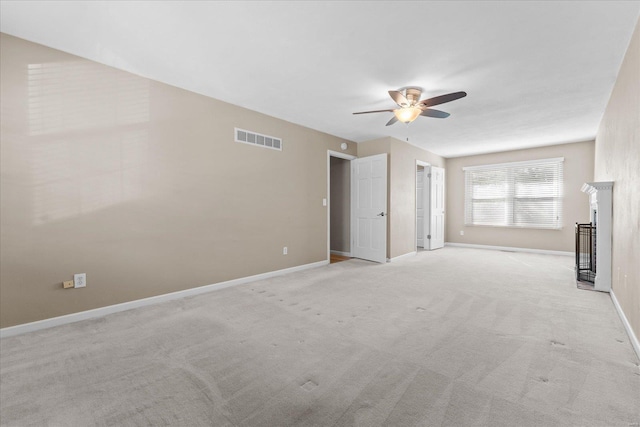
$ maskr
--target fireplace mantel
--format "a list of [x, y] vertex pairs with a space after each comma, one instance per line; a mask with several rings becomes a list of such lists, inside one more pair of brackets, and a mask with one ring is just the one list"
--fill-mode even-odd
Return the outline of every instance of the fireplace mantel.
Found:
[[612, 198], [613, 182], [591, 182], [583, 184], [581, 191], [589, 194], [590, 202], [590, 215], [591, 221], [596, 228], [596, 274], [594, 286], [595, 290], [606, 292], [610, 292], [611, 288], [611, 273], [612, 219]]

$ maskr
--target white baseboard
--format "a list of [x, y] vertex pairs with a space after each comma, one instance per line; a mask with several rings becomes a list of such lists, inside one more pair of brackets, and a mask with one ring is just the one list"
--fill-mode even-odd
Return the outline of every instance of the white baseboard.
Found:
[[640, 343], [632, 328], [621, 307], [612, 289], [609, 293], [610, 293], [611, 299], [616, 310], [623, 324], [638, 358], [640, 360]]
[[387, 261], [390, 262], [398, 261], [398, 260], [412, 256], [413, 256], [417, 255], [417, 251], [413, 251], [393, 258], [388, 258]]
[[446, 242], [445, 246], [459, 247], [463, 247], [481, 249], [499, 250], [503, 251], [522, 252], [542, 254], [552, 255], [571, 256], [575, 256], [574, 252], [555, 251], [549, 250], [545, 250], [526, 248], [510, 247], [498, 246], [482, 245], [474, 244], [458, 243]]
[[210, 292], [230, 287], [286, 274], [298, 271], [305, 270], [330, 264], [328, 260], [324, 260], [317, 262], [293, 267], [259, 274], [204, 286], [189, 289], [127, 302], [103, 307], [56, 317], [0, 329], [0, 338], [4, 338], [49, 328], [57, 326], [100, 317], [115, 313], [169, 301]]
[[336, 255], [348, 257], [352, 257], [351, 252], [345, 252], [333, 250], [330, 250], [330, 253]]

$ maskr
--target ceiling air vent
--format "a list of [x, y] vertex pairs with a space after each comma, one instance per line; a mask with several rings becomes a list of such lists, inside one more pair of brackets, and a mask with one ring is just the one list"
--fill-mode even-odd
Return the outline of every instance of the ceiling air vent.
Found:
[[282, 151], [282, 139], [257, 133], [237, 128], [235, 128], [235, 141], [238, 142], [277, 150]]

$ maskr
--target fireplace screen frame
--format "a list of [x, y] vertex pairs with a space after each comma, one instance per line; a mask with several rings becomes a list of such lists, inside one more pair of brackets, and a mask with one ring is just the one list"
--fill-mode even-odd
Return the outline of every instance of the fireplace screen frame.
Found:
[[597, 259], [596, 258], [596, 247], [597, 243], [596, 234], [597, 232], [595, 223], [580, 224], [576, 222], [575, 229], [575, 249], [576, 263], [575, 267], [576, 275], [576, 280], [580, 282], [586, 282], [591, 284], [595, 283]]

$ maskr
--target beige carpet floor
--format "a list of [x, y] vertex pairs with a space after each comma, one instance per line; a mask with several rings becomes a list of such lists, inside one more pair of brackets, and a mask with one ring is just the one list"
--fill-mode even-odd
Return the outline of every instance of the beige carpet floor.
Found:
[[553, 256], [447, 247], [383, 265], [353, 260], [175, 301], [5, 339], [0, 342], [0, 424], [4, 426], [367, 426], [638, 426], [640, 422], [640, 372], [637, 359], [608, 294], [578, 290], [574, 280], [571, 257]]

